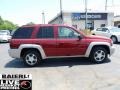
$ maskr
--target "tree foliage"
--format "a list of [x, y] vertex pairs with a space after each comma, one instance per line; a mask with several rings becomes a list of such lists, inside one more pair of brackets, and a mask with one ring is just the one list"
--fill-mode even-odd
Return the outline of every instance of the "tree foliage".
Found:
[[14, 30], [19, 27], [18, 26], [18, 25], [12, 23], [11, 21], [5, 20], [2, 19], [0, 15], [0, 30]]
[[36, 23], [32, 22], [30, 22], [25, 25], [34, 25]]
[[0, 15], [0, 25], [4, 24], [3, 23], [3, 21]]

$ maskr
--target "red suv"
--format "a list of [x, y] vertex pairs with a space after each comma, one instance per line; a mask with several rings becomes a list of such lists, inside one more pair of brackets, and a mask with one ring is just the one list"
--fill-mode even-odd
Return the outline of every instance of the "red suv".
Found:
[[96, 63], [101, 63], [105, 61], [108, 55], [109, 53], [109, 55], [113, 54], [114, 50], [113, 44], [111, 40], [112, 39], [109, 39], [104, 37], [92, 36], [87, 36], [82, 33], [74, 28], [69, 26], [63, 25], [52, 25], [46, 24], [48, 25], [41, 25], [41, 24], [39, 25], [23, 26], [17, 29], [13, 35], [11, 40], [10, 43], [9, 55], [14, 58], [22, 58], [26, 64], [30, 66], [34, 66], [36, 65], [44, 59], [51, 58], [71, 57], [89, 57], [91, 61], [95, 62]]

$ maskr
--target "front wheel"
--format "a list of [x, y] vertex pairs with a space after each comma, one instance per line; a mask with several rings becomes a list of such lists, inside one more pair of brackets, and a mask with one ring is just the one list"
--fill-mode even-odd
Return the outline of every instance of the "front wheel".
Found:
[[101, 47], [95, 47], [92, 51], [90, 55], [90, 60], [95, 63], [97, 63], [97, 64], [105, 62], [107, 58], [108, 53], [105, 48]]
[[30, 50], [28, 51], [23, 55], [23, 59], [26, 65], [31, 66], [32, 67], [37, 65], [41, 59], [39, 53], [35, 51]]

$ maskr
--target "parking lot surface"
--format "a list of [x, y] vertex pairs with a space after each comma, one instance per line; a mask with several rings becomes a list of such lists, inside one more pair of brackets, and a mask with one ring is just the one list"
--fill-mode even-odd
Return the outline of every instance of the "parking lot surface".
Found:
[[2, 74], [6, 73], [11, 74], [32, 74], [32, 79], [33, 85], [32, 83], [33, 90], [120, 90], [120, 44], [116, 44], [114, 45], [116, 49], [115, 53], [104, 63], [102, 64], [94, 64], [88, 61], [87, 59], [83, 58], [75, 58], [57, 59], [52, 59], [46, 60], [38, 66], [36, 67], [31, 68], [24, 65], [23, 61], [18, 59], [11, 58], [8, 54], [9, 44], [7, 43], [2, 43], [4, 44], [0, 44], [0, 73]]

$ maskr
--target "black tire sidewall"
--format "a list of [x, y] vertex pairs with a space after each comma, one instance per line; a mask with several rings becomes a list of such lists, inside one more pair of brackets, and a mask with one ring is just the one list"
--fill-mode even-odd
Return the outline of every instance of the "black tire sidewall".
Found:
[[112, 43], [117, 43], [118, 41], [116, 36], [112, 36], [111, 38], [113, 42], [113, 38], [115, 38], [115, 42]]
[[[93, 63], [97, 63], [97, 64], [105, 62], [107, 58], [108, 53], [106, 49], [102, 47], [97, 47], [93, 48], [93, 49], [90, 55], [90, 59]], [[99, 50], [101, 50], [105, 52], [105, 58], [101, 61], [96, 61], [94, 57], [95, 52]]]
[[[37, 66], [41, 59], [39, 53], [33, 50], [28, 50], [30, 51], [25, 52], [23, 56], [24, 63], [28, 66], [32, 67]], [[31, 53], [37, 56], [37, 62], [33, 65], [28, 64], [26, 61], [26, 59], [25, 59], [27, 54], [30, 54]]]

